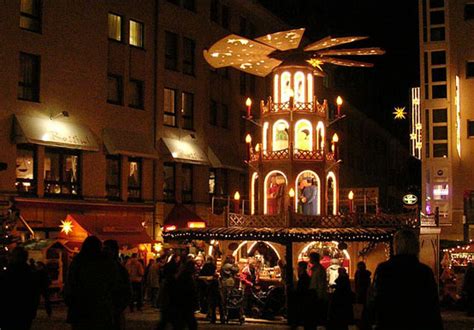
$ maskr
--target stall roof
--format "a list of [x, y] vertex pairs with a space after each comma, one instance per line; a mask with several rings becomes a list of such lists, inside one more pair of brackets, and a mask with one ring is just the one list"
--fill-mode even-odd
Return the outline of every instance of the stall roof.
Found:
[[227, 240], [264, 240], [279, 243], [313, 241], [330, 241], [334, 240], [343, 241], [390, 241], [397, 229], [395, 228], [376, 228], [368, 227], [360, 228], [356, 227], [352, 228], [256, 228], [234, 227], [213, 227], [209, 228], [189, 229], [179, 229], [175, 231], [162, 233], [165, 239], [189, 239], [208, 240], [212, 239]]

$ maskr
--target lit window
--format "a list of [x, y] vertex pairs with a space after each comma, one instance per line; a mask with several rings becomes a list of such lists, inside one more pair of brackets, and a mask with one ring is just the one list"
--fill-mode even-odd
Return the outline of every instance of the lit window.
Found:
[[107, 198], [111, 200], [119, 200], [121, 191], [121, 167], [120, 156], [116, 155], [107, 155], [106, 160], [106, 188]]
[[175, 127], [176, 125], [176, 91], [173, 89], [165, 88], [164, 91], [164, 125]]
[[122, 30], [123, 32], [122, 23], [122, 17], [118, 15], [110, 13], [108, 15], [108, 38], [114, 40], [118, 41], [122, 41]]
[[35, 32], [41, 32], [41, 0], [21, 0], [20, 7], [20, 27], [23, 29]]
[[191, 93], [183, 92], [182, 95], [182, 110], [183, 128], [191, 130], [194, 129], [193, 115], [194, 111], [194, 95]]
[[36, 194], [36, 184], [35, 173], [36, 163], [35, 151], [34, 147], [26, 145], [17, 145], [16, 168], [16, 181], [15, 185], [17, 190], [20, 194]]
[[144, 85], [143, 81], [135, 80], [130, 80], [129, 85], [129, 106], [135, 108], [139, 109], [143, 109], [144, 107], [144, 89], [143, 85]]
[[210, 195], [214, 195], [216, 191], [216, 170], [211, 168], [210, 170], [209, 168], [209, 193]]
[[278, 120], [278, 121], [274, 123], [273, 127], [272, 142], [272, 150], [275, 151], [287, 149], [289, 144], [288, 137], [288, 129], [289, 127], [287, 122], [283, 120]]
[[59, 195], [80, 196], [80, 156], [79, 152], [67, 149], [53, 149], [48, 148], [45, 150], [44, 165], [44, 187], [45, 195]]
[[170, 202], [174, 201], [175, 199], [175, 165], [172, 163], [165, 163], [164, 166], [164, 173], [163, 190], [164, 200]]
[[447, 200], [449, 195], [449, 187], [447, 183], [442, 183], [440, 184], [434, 184], [433, 187], [433, 199], [438, 200]]
[[129, 157], [128, 160], [129, 169], [128, 178], [128, 200], [132, 201], [141, 199], [141, 181], [142, 183], [141, 175], [141, 159], [137, 158], [133, 158]]
[[142, 48], [144, 47], [144, 27], [143, 23], [132, 20], [130, 20], [130, 39], [129, 41], [130, 45]]
[[123, 103], [123, 90], [122, 77], [117, 75], [110, 74], [109, 73], [108, 78], [107, 102], [113, 104], [122, 105]]
[[35, 55], [24, 53], [20, 53], [20, 68], [19, 72], [18, 93], [18, 99], [39, 102], [40, 74], [40, 57]]

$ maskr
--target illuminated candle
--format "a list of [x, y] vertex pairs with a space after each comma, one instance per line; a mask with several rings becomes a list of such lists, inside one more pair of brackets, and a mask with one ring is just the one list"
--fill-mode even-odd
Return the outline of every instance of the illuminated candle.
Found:
[[235, 213], [239, 213], [240, 211], [240, 194], [237, 190], [234, 195], [234, 211]]
[[246, 103], [247, 109], [247, 118], [251, 118], [252, 117], [251, 114], [251, 108], [252, 102], [251, 98], [248, 97], [246, 100], [245, 105]]
[[338, 96], [336, 101], [337, 105], [337, 117], [340, 117], [340, 110], [343, 103], [343, 99], [339, 96]]
[[349, 212], [352, 213], [353, 213], [353, 202], [354, 194], [352, 190], [351, 190], [348, 195], [349, 205]]

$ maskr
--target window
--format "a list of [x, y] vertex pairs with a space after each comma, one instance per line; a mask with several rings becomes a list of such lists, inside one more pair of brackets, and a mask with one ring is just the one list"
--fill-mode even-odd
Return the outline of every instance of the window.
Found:
[[449, 195], [449, 187], [448, 183], [440, 183], [436, 184], [433, 184], [433, 199], [438, 200], [447, 200]]
[[433, 111], [433, 115], [432, 122], [435, 123], [447, 123], [447, 109], [434, 109]]
[[209, 186], [209, 193], [211, 196], [215, 194], [216, 192], [216, 169], [212, 168], [210, 168], [209, 171], [209, 178], [208, 182]]
[[425, 157], [428, 158], [430, 157], [430, 111], [429, 109], [425, 109], [425, 123], [423, 127], [424, 127], [425, 139]]
[[41, 33], [41, 14], [42, 4], [41, 0], [21, 0], [20, 7], [20, 27], [23, 29], [35, 32]]
[[113, 104], [122, 105], [123, 103], [123, 86], [122, 77], [117, 75], [112, 74], [108, 74], [108, 87], [107, 102]]
[[229, 126], [229, 110], [227, 105], [223, 104], [221, 105], [222, 113], [222, 127], [224, 128], [228, 128]]
[[121, 163], [119, 155], [107, 155], [106, 160], [106, 192], [108, 200], [120, 200], [121, 188]]
[[217, 0], [211, 0], [210, 7], [210, 17], [211, 21], [218, 23], [219, 21], [219, 1]]
[[444, 51], [434, 51], [432, 52], [431, 53], [431, 65], [442, 65], [446, 64], [446, 52]]
[[193, 185], [193, 169], [192, 165], [188, 164], [183, 164], [182, 167], [182, 202], [185, 203], [189, 203], [193, 201], [193, 193], [192, 189]]
[[430, 14], [430, 24], [433, 25], [443, 25], [445, 22], [444, 15], [444, 11], [442, 10], [439, 10], [435, 11], [431, 11]]
[[436, 8], [440, 8], [444, 7], [444, 0], [431, 0], [429, 1], [430, 7], [431, 9]]
[[40, 56], [24, 53], [20, 53], [20, 65], [19, 78], [18, 87], [19, 85], [18, 94], [18, 99], [30, 101], [39, 102], [40, 73]]
[[130, 45], [135, 46], [140, 48], [144, 48], [144, 27], [143, 23], [137, 21], [131, 20], [130, 21], [129, 41]]
[[36, 151], [34, 147], [29, 145], [17, 145], [16, 166], [16, 180], [15, 185], [18, 193], [28, 195], [32, 194], [36, 194], [36, 189], [37, 189], [35, 173], [36, 173]]
[[175, 167], [174, 163], [164, 163], [164, 171], [163, 192], [164, 200], [168, 202], [173, 202], [175, 199]]
[[468, 120], [467, 123], [467, 133], [468, 137], [474, 137], [474, 121], [470, 120]]
[[466, 3], [464, 7], [464, 19], [466, 20], [470, 20], [474, 19], [474, 3]]
[[474, 62], [467, 62], [466, 65], [466, 78], [473, 78], [474, 76]]
[[194, 128], [193, 118], [194, 108], [194, 95], [191, 93], [183, 92], [182, 95], [182, 110], [183, 128], [186, 129], [193, 130]]
[[448, 155], [448, 144], [446, 143], [433, 143], [433, 157], [447, 157]]
[[210, 105], [209, 119], [209, 123], [212, 125], [217, 125], [217, 102], [213, 100], [211, 100]]
[[445, 28], [443, 27], [435, 27], [430, 29], [431, 41], [444, 41], [445, 39]]
[[435, 99], [446, 98], [447, 96], [447, 89], [446, 85], [433, 85], [432, 88], [432, 98]]
[[164, 125], [169, 126], [176, 127], [176, 91], [173, 89], [165, 88], [164, 91]]
[[66, 149], [61, 149], [45, 148], [44, 169], [44, 189], [45, 195], [53, 195], [80, 196], [80, 176], [81, 170], [80, 157], [80, 153], [77, 151]]
[[129, 85], [129, 106], [135, 108], [140, 109], [144, 109], [144, 85], [143, 81], [135, 80], [130, 80]]
[[108, 37], [109, 39], [121, 42], [123, 37], [123, 28], [122, 17], [118, 15], [109, 12], [108, 17]]
[[433, 140], [447, 140], [447, 126], [434, 126], [433, 129]]
[[446, 68], [442, 67], [444, 68], [433, 68], [432, 71], [432, 81], [435, 82], [445, 82], [446, 80]]
[[222, 27], [226, 29], [229, 29], [230, 25], [230, 10], [228, 6], [224, 5], [222, 5]]
[[178, 38], [177, 34], [170, 32], [166, 31], [165, 34], [165, 68], [168, 69], [173, 70], [177, 70], [178, 68]]
[[196, 11], [195, 0], [183, 0], [183, 7], [188, 10], [196, 12], [194, 11]]
[[195, 44], [194, 40], [184, 37], [183, 40], [183, 73], [190, 75], [194, 75], [195, 57]]
[[128, 174], [128, 201], [137, 201], [141, 199], [141, 160], [140, 158], [136, 158], [128, 157], [128, 165], [129, 169]]

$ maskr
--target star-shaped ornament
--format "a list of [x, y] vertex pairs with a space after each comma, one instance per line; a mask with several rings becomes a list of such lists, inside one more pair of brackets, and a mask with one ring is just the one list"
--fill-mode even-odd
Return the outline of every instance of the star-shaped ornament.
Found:
[[404, 116], [408, 114], [405, 111], [405, 107], [395, 107], [394, 110], [395, 110], [392, 114], [394, 115], [394, 119], [397, 120], [397, 119], [402, 120], [407, 118]]

